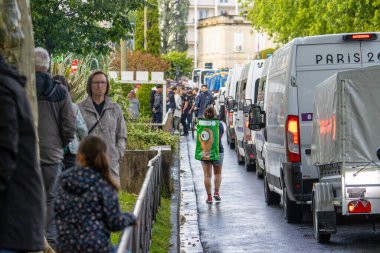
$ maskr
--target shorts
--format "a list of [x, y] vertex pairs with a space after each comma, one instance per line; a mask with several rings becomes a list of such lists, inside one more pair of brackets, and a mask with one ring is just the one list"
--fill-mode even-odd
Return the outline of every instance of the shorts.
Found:
[[202, 165], [208, 164], [212, 164], [214, 166], [222, 166], [223, 164], [224, 157], [224, 153], [220, 153], [219, 156], [219, 160], [211, 161], [201, 161]]

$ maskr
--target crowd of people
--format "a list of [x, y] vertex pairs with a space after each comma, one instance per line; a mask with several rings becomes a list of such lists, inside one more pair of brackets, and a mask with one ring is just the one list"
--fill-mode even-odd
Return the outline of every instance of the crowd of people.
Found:
[[67, 81], [63, 76], [51, 76], [48, 72], [50, 64], [49, 52], [42, 48], [35, 48], [36, 91], [38, 106], [38, 133], [39, 161], [37, 161], [37, 136], [34, 130], [34, 122], [29, 103], [23, 88], [27, 80], [22, 76], [0, 56], [0, 115], [3, 119], [0, 124], [0, 253], [41, 252], [48, 248], [51, 252], [114, 252], [110, 240], [110, 232], [119, 231], [128, 226], [137, 223], [134, 214], [121, 212], [118, 200], [118, 192], [120, 185], [119, 167], [126, 147], [126, 129], [122, 110], [120, 106], [108, 97], [110, 86], [107, 74], [102, 71], [95, 71], [88, 78], [86, 90], [88, 96], [78, 105], [72, 102]]

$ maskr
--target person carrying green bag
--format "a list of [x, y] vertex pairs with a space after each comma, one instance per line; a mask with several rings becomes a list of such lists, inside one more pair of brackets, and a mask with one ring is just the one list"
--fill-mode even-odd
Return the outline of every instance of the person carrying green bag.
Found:
[[222, 178], [221, 171], [222, 173], [222, 168], [224, 155], [224, 151], [221, 139], [223, 135], [224, 131], [223, 126], [217, 118], [216, 110], [212, 107], [207, 107], [204, 112], [204, 119], [199, 119], [197, 126], [196, 151], [195, 158], [201, 161], [204, 173], [204, 181], [205, 187], [207, 194], [207, 198], [206, 203], [212, 203], [213, 199], [211, 193], [211, 184], [212, 170], [214, 173], [214, 196], [215, 202], [220, 202], [221, 198], [219, 194]]

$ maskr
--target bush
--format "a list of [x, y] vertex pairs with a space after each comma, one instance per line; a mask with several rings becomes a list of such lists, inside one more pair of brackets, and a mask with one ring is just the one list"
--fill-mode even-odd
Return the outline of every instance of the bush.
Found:
[[152, 84], [145, 84], [141, 85], [137, 92], [137, 98], [139, 99], [140, 105], [140, 115], [143, 117], [150, 117], [152, 116], [152, 112], [150, 108], [150, 95], [152, 88], [156, 85]]

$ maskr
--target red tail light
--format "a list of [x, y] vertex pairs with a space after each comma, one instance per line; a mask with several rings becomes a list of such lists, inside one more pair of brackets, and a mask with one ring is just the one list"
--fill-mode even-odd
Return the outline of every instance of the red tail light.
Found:
[[377, 34], [371, 33], [367, 33], [369, 34], [354, 34], [344, 35], [343, 38], [344, 41], [355, 41], [372, 40], [376, 40], [377, 38]]
[[292, 115], [288, 115], [286, 125], [286, 133], [287, 147], [287, 151], [288, 161], [291, 162], [299, 162], [301, 161], [300, 148], [300, 137], [299, 124], [299, 120], [298, 116]]
[[233, 112], [229, 112], [228, 114], [229, 124], [231, 127], [233, 124]]
[[348, 207], [348, 212], [351, 213], [370, 213], [371, 211], [371, 204], [369, 201], [365, 200], [357, 200], [349, 202]]
[[247, 116], [245, 119], [244, 137], [244, 139], [248, 141], [249, 140], [251, 140], [251, 131], [248, 126], [249, 124], [249, 119]]

